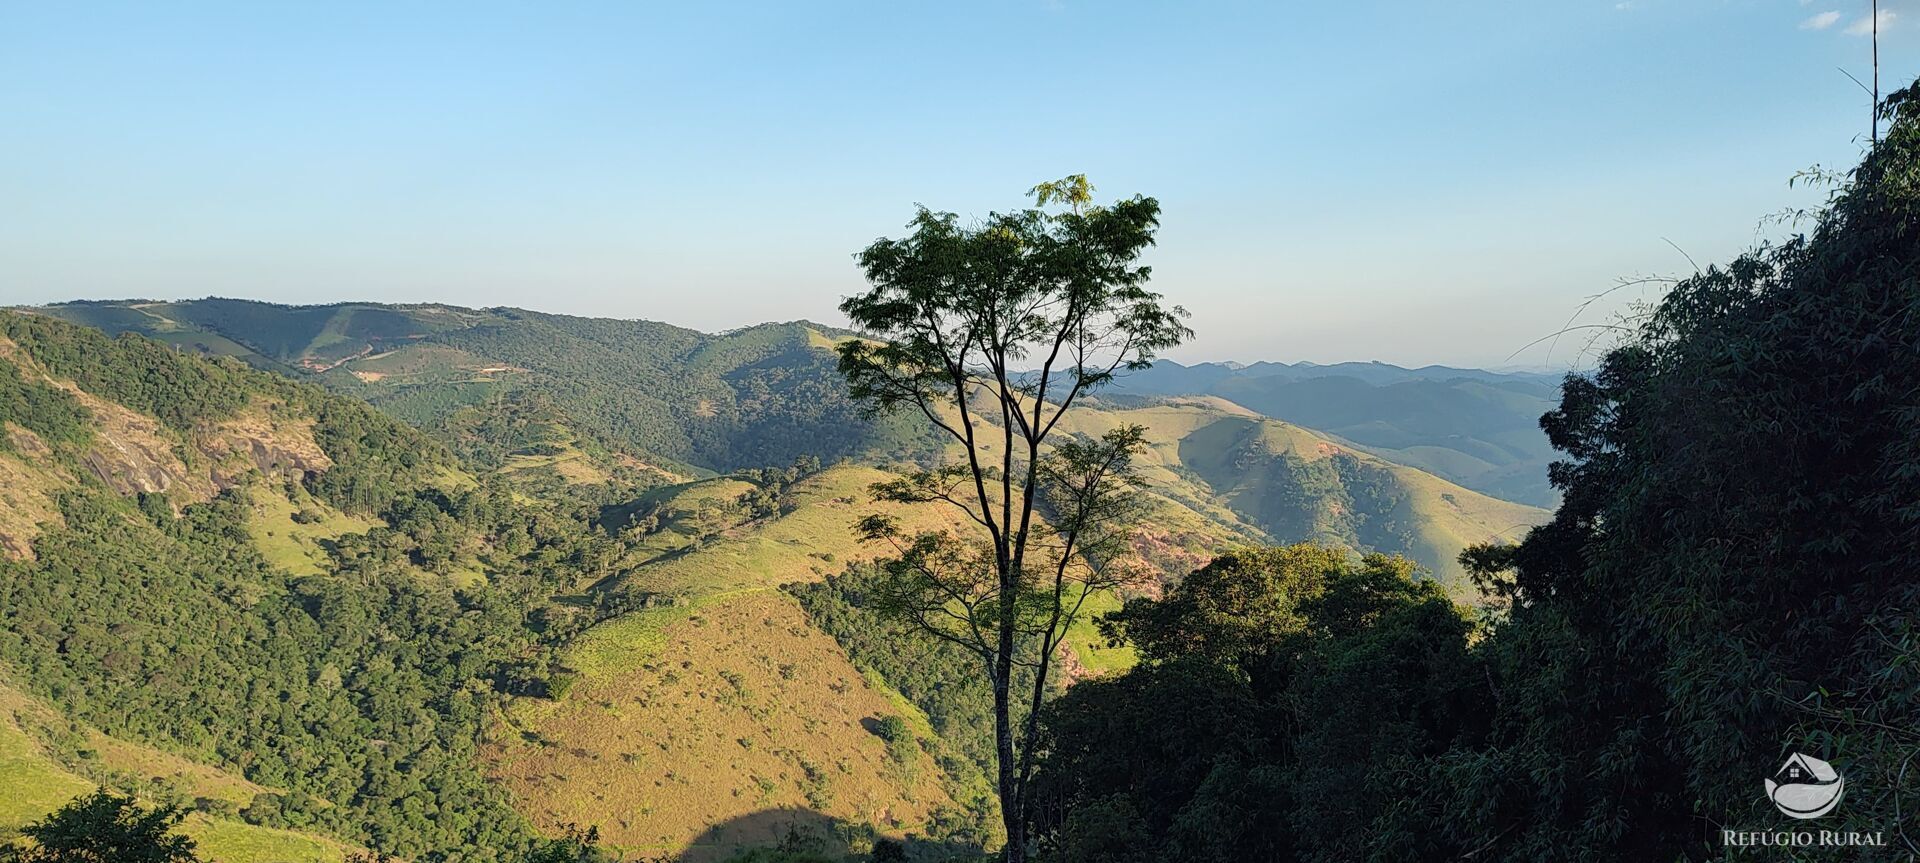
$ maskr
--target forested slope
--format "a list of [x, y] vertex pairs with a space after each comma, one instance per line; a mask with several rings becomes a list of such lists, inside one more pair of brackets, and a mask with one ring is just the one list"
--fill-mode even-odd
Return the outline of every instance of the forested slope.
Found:
[[239, 300], [207, 299], [173, 303], [83, 302], [46, 307], [42, 312], [115, 332], [136, 331], [189, 349], [222, 354], [228, 345], [244, 346], [243, 358], [262, 367], [315, 374], [328, 387], [366, 400], [407, 421], [435, 431], [483, 423], [503, 400], [537, 399], [543, 411], [586, 440], [589, 450], [609, 449], [677, 470], [717, 471], [785, 464], [804, 454], [830, 459], [874, 450], [903, 458], [921, 450], [923, 438], [907, 425], [864, 419], [846, 397], [829, 352], [818, 348], [844, 333], [808, 323], [770, 324], [714, 335], [656, 322], [561, 316], [521, 310], [360, 304], [288, 306]]
[[[221, 813], [262, 826], [307, 829], [406, 855], [488, 859], [526, 847], [533, 835], [500, 791], [486, 784], [473, 760], [490, 706], [505, 694], [547, 685], [546, 658], [575, 614], [545, 602], [558, 585], [615, 560], [614, 542], [583, 529], [585, 513], [524, 506], [460, 473], [443, 450], [418, 432], [360, 404], [233, 363], [203, 360], [136, 337], [115, 338], [43, 317], [0, 312], [0, 471], [10, 477], [0, 569], [0, 659], [22, 688], [101, 731], [227, 770], [272, 791], [230, 803]], [[310, 572], [267, 559], [261, 537], [327, 558]]]

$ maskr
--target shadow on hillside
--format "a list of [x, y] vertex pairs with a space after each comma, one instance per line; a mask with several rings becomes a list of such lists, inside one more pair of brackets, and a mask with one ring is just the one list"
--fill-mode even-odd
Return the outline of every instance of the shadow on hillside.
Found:
[[[871, 859], [870, 852], [876, 837], [872, 828], [853, 824], [810, 810], [790, 807], [765, 810], [734, 818], [710, 828], [693, 841], [687, 850], [678, 855], [658, 858], [659, 863], [847, 863], [862, 863]], [[972, 862], [984, 859], [979, 847], [962, 843], [893, 836], [905, 846], [908, 860], [918, 863]], [[655, 863], [655, 858], [643, 858], [627, 863]]]

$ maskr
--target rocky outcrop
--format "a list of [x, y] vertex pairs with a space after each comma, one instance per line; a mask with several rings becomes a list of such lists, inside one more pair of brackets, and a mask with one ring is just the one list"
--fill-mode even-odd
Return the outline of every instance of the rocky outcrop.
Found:
[[16, 365], [28, 378], [36, 378], [66, 391], [91, 415], [91, 437], [83, 451], [62, 455], [25, 428], [12, 424], [0, 425], [0, 514], [0, 556], [31, 558], [33, 541], [48, 524], [59, 524], [58, 494], [88, 475], [122, 495], [164, 492], [176, 506], [204, 501], [259, 474], [295, 479], [332, 468], [333, 463], [315, 439], [313, 418], [294, 415], [282, 404], [262, 398], [227, 420], [183, 435], [155, 418], [85, 391], [72, 382], [51, 377], [8, 339], [0, 336], [0, 361]]

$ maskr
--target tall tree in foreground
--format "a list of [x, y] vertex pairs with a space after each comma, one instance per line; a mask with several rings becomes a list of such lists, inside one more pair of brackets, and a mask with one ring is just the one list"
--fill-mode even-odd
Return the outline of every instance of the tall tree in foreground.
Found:
[[953, 462], [873, 487], [883, 501], [949, 504], [965, 514], [971, 530], [906, 534], [891, 519], [875, 516], [862, 525], [868, 538], [891, 543], [896, 554], [885, 565], [883, 608], [976, 655], [993, 693], [997, 779], [1009, 863], [1027, 860], [1026, 809], [1036, 717], [1060, 640], [1090, 594], [1111, 587], [1128, 577], [1115, 562], [1132, 519], [1133, 457], [1141, 444], [1142, 429], [1124, 426], [1096, 438], [1067, 435], [1060, 422], [1086, 394], [1192, 335], [1182, 322], [1185, 313], [1145, 287], [1151, 270], [1137, 262], [1158, 226], [1158, 201], [1142, 196], [1096, 206], [1085, 176], [1077, 175], [1031, 189], [1036, 206], [962, 226], [955, 215], [919, 208], [906, 238], [878, 240], [857, 256], [872, 289], [842, 302], [842, 312], [878, 341], [852, 340], [840, 346], [840, 366], [854, 396], [879, 411], [914, 410], [955, 441], [960, 454]]

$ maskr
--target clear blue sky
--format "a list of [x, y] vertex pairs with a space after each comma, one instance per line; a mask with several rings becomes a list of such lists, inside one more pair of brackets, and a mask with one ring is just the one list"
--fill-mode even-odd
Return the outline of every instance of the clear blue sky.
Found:
[[[897, 232], [916, 201], [969, 215], [1016, 205], [1035, 181], [1086, 171], [1104, 194], [1155, 194], [1166, 208], [1160, 246], [1151, 254], [1160, 290], [1192, 310], [1199, 339], [1175, 358], [1498, 364], [1617, 277], [1687, 269], [1669, 240], [1705, 264], [1750, 245], [1763, 215], [1818, 199], [1786, 182], [1801, 167], [1852, 165], [1866, 136], [1867, 98], [1836, 66], [1867, 76], [1869, 40], [1847, 32], [1866, 15], [1867, 0], [1605, 0], [1285, 3], [933, 2], [105, 4], [0, 1], [0, 302], [35, 303], [85, 297], [241, 296], [282, 301], [437, 301], [664, 320], [710, 330], [794, 317], [836, 321], [838, 297], [862, 287], [849, 255], [877, 236]], [[1884, 0], [1892, 15], [1881, 44], [1886, 90], [1920, 74], [1920, 0]], [[1541, 347], [1513, 362], [1543, 362]]]

